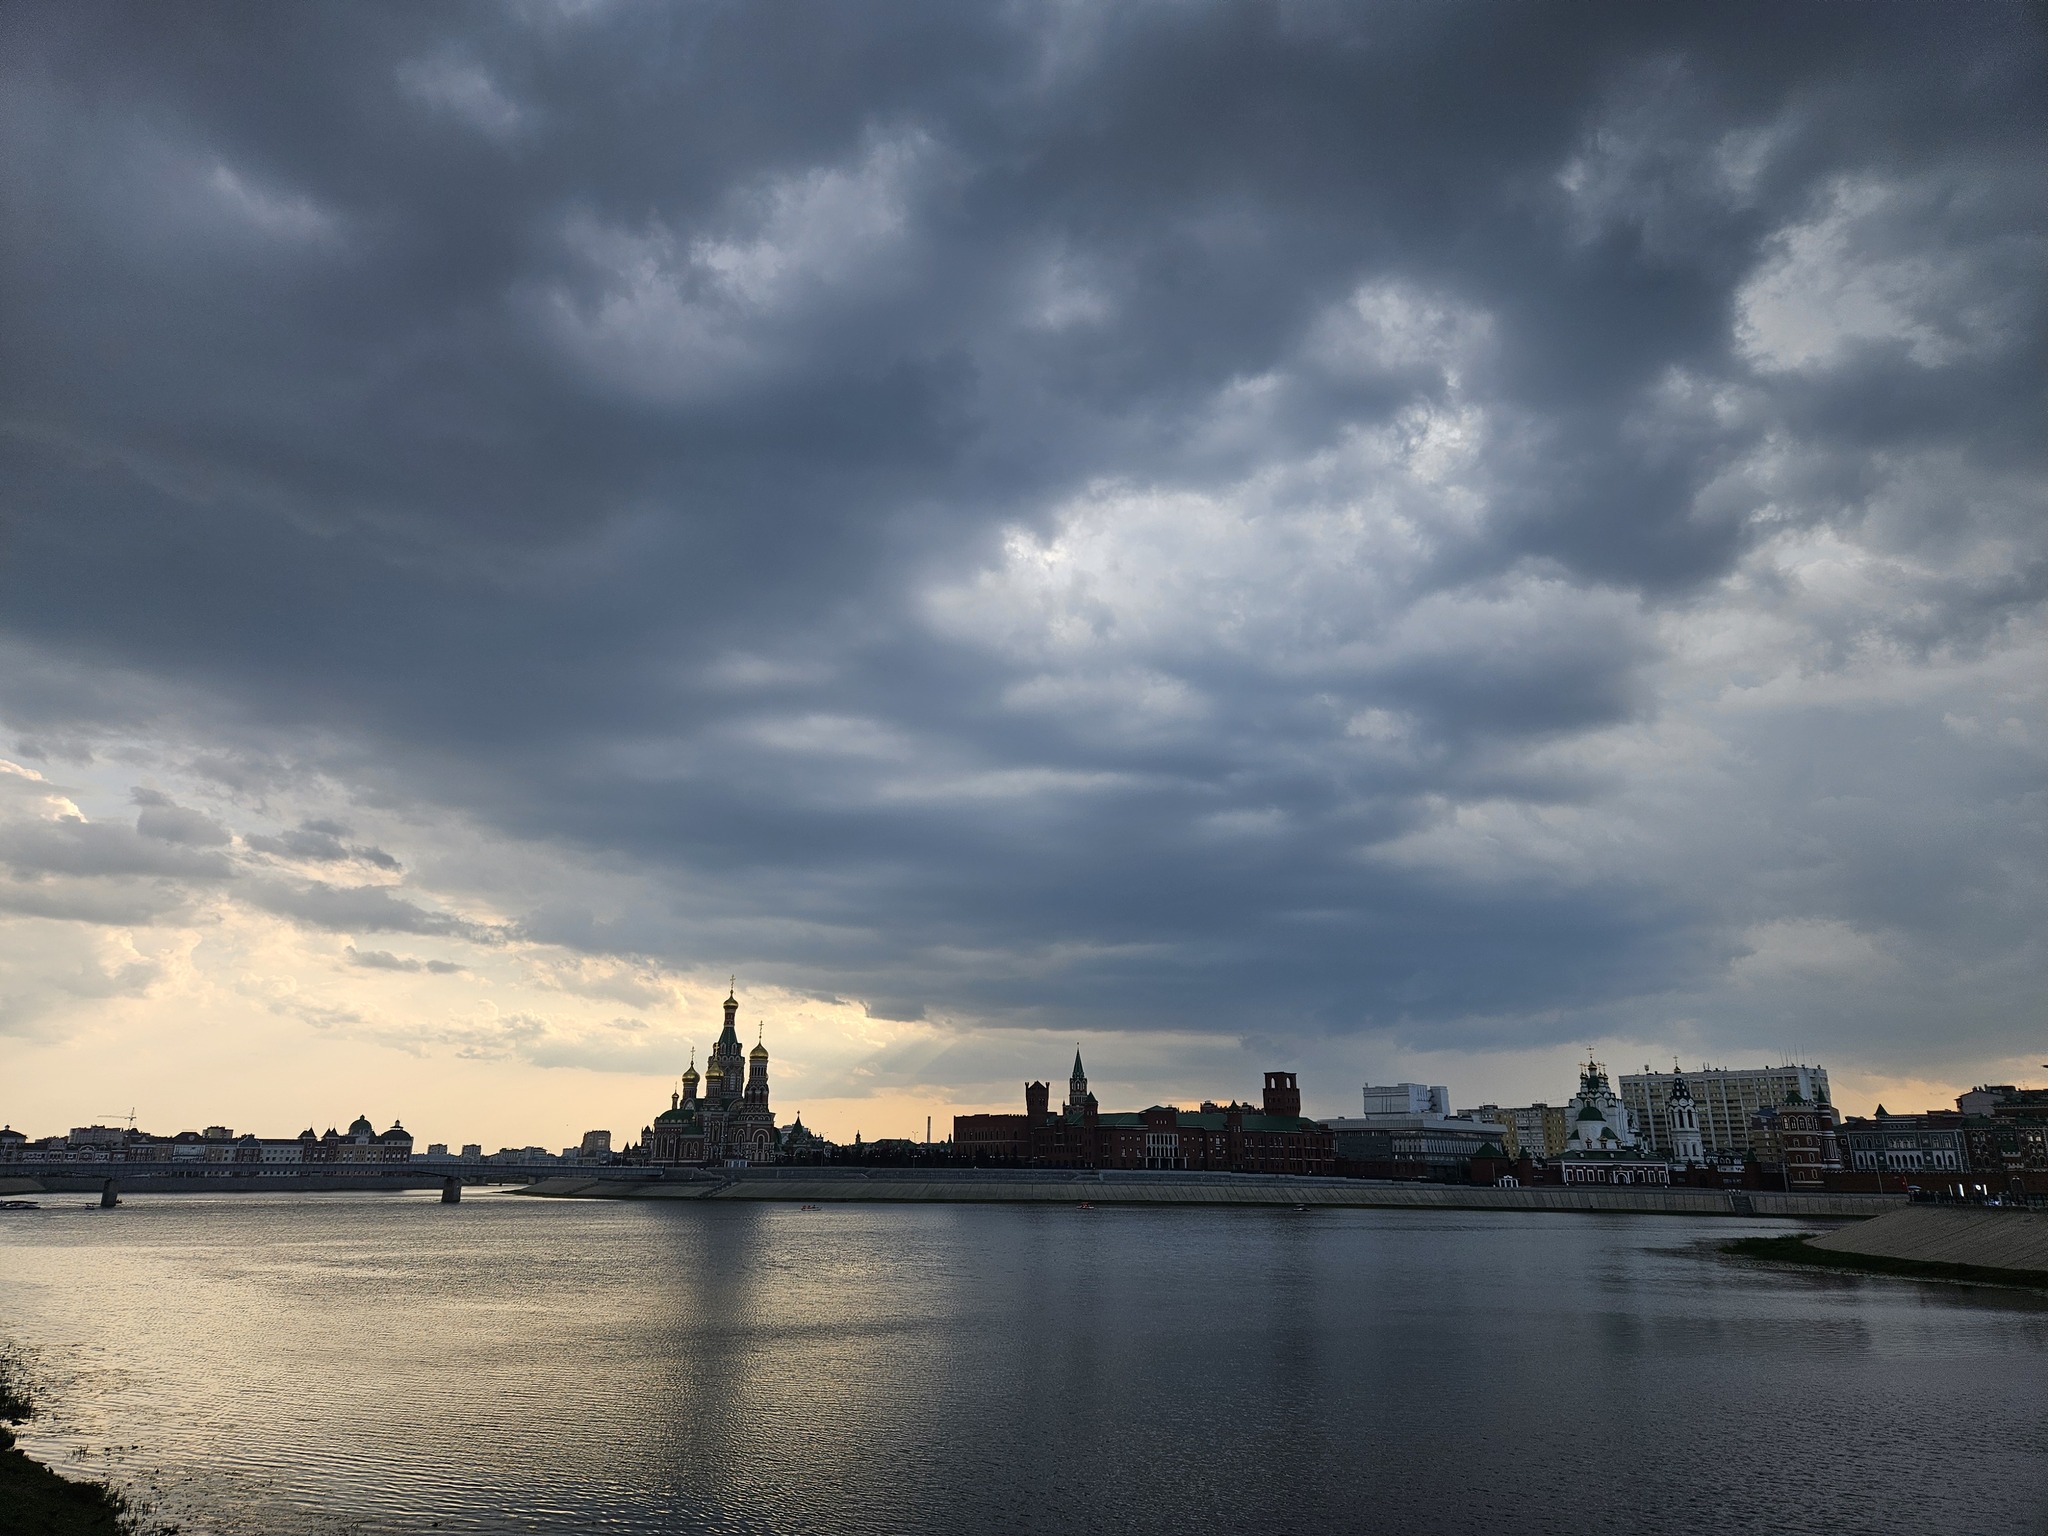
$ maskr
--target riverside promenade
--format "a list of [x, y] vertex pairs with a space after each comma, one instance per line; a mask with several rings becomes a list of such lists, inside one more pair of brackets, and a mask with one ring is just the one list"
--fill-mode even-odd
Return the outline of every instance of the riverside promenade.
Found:
[[1091, 1170], [832, 1168], [780, 1168], [632, 1170], [640, 1177], [629, 1179], [585, 1173], [548, 1177], [514, 1193], [549, 1198], [589, 1199], [789, 1201], [816, 1204], [862, 1202], [959, 1203], [1396, 1208], [1855, 1219], [1871, 1217], [1906, 1205], [1904, 1195], [1814, 1194], [1653, 1187], [1490, 1187], [1246, 1174]]

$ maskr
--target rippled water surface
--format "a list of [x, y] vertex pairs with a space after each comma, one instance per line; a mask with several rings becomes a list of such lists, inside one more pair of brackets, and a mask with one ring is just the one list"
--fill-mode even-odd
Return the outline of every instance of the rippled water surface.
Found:
[[1395, 1532], [2048, 1531], [2048, 1305], [2022, 1294], [1762, 1269], [1717, 1257], [1716, 1241], [1783, 1226], [1664, 1218], [1418, 1212], [741, 1205], [555, 1202], [476, 1193], [452, 1208], [427, 1195], [135, 1197], [117, 1211], [67, 1207], [0, 1217], [0, 1338], [31, 1361], [47, 1408], [23, 1443], [51, 1462], [114, 1477], [192, 1532], [721, 1532], [1268, 1531]]

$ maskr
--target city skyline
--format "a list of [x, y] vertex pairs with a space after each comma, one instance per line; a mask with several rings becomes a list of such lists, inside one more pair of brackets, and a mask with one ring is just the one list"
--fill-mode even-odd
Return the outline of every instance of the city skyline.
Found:
[[5, 557], [0, 574], [0, 1118], [85, 1125], [131, 1104], [159, 1123], [321, 1124], [368, 1107], [435, 1139], [567, 1142], [592, 1125], [637, 1128], [683, 1070], [733, 972], [776, 1047], [776, 1102], [833, 1136], [907, 1134], [929, 1115], [998, 1108], [1078, 1037], [1109, 1092], [1190, 1102], [1282, 1066], [1331, 1114], [1358, 1081], [1445, 1081], [1471, 1103], [1562, 1096], [1583, 1049], [1613, 1063], [1820, 1061], [1852, 1113], [2029, 1077], [2044, 1056], [2048, 592], [2042, 19], [2026, 8], [1018, 7], [785, 11], [543, 4], [436, 9], [0, 6]]

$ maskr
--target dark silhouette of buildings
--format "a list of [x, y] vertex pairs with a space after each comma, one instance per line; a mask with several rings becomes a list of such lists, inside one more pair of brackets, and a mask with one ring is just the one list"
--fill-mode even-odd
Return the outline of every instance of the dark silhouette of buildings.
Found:
[[730, 992], [723, 1005], [724, 1023], [701, 1079], [692, 1061], [667, 1109], [642, 1133], [640, 1159], [650, 1164], [766, 1164], [776, 1162], [778, 1139], [769, 1103], [768, 1070], [769, 1054], [762, 1043], [744, 1053], [736, 1030], [737, 996]]
[[1302, 1116], [1300, 1092], [1293, 1072], [1267, 1072], [1261, 1105], [1205, 1102], [1195, 1111], [1160, 1105], [1136, 1112], [1102, 1112], [1089, 1087], [1078, 1049], [1063, 1106], [1056, 1112], [1050, 1108], [1050, 1084], [1037, 1081], [1026, 1083], [1024, 1114], [973, 1114], [954, 1117], [954, 1156], [980, 1165], [1320, 1174], [1334, 1173], [1334, 1137], [1326, 1128]]

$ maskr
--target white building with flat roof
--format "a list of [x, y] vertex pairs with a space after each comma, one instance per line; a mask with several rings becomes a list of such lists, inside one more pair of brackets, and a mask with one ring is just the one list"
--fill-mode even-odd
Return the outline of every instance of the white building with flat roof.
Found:
[[1366, 1085], [1363, 1089], [1363, 1112], [1366, 1117], [1382, 1115], [1422, 1116], [1429, 1115], [1444, 1117], [1452, 1114], [1447, 1087], [1412, 1083], [1401, 1083], [1392, 1085]]
[[1832, 1106], [1826, 1069], [1802, 1064], [1749, 1069], [1705, 1068], [1695, 1071], [1654, 1072], [1649, 1069], [1620, 1078], [1620, 1098], [1632, 1113], [1645, 1148], [1669, 1157], [1679, 1156], [1669, 1108], [1674, 1086], [1682, 1080], [1691, 1096], [1700, 1142], [1707, 1157], [1744, 1155], [1750, 1150], [1749, 1129], [1751, 1116], [1763, 1108], [1780, 1106], [1795, 1095], [1811, 1104]]

